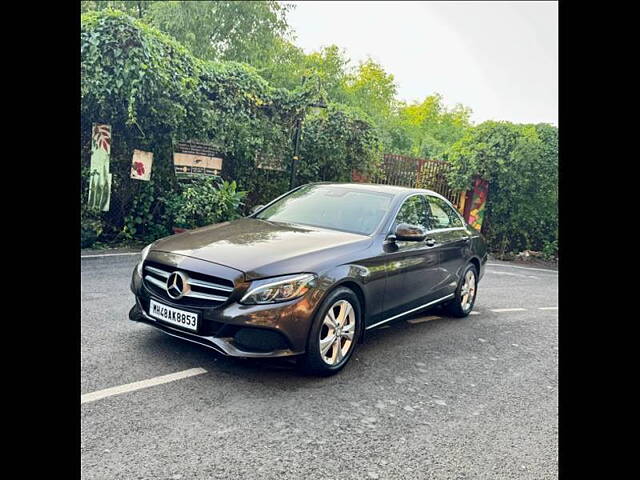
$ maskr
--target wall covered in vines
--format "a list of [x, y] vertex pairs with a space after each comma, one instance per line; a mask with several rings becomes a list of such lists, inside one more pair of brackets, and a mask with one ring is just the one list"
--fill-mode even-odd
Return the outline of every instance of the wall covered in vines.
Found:
[[[294, 126], [298, 115], [307, 114], [302, 130], [299, 183], [322, 180], [345, 180], [353, 167], [367, 172], [375, 167], [380, 149], [374, 128], [363, 113], [345, 106], [331, 104], [325, 109], [314, 111], [307, 105], [324, 100], [324, 91], [312, 77], [301, 88], [290, 90], [273, 88], [250, 66], [234, 62], [218, 63], [197, 59], [171, 37], [119, 11], [105, 10], [83, 14], [81, 21], [81, 193], [83, 230], [97, 224], [101, 227], [97, 238], [106, 243], [132, 239], [145, 241], [170, 233], [172, 221], [165, 208], [166, 199], [182, 193], [173, 171], [173, 150], [177, 142], [195, 140], [217, 145], [224, 156], [222, 179], [237, 182], [238, 191], [247, 191], [241, 210], [246, 211], [252, 204], [263, 203], [287, 190]], [[92, 123], [110, 124], [112, 128], [112, 139], [110, 171], [113, 175], [110, 210], [101, 214], [85, 209], [91, 144], [90, 136]], [[154, 161], [151, 182], [144, 182], [128, 178], [134, 148], [154, 153]], [[256, 156], [279, 158], [285, 171], [256, 169]]]

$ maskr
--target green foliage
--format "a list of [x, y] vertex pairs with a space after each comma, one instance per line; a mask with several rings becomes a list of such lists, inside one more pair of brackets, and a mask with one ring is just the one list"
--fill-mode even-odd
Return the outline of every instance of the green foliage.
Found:
[[448, 148], [461, 138], [471, 125], [470, 118], [471, 110], [461, 104], [449, 109], [445, 106], [441, 95], [436, 94], [426, 97], [422, 103], [416, 103], [409, 105], [402, 105], [398, 110], [397, 118], [392, 127], [394, 134], [390, 141], [393, 148], [409, 155], [424, 158], [441, 158]]
[[[335, 45], [330, 45], [317, 52], [306, 54], [288, 39], [291, 33], [285, 16], [293, 6], [274, 1], [258, 2], [243, 2], [225, 1], [211, 2], [158, 1], [142, 3], [143, 21], [176, 38], [191, 53], [201, 59], [245, 62], [255, 68], [247, 70], [245, 65], [237, 67], [253, 79], [259, 75], [277, 89], [285, 89], [292, 92], [300, 88], [304, 78], [310, 79], [307, 84], [314, 92], [311, 96], [318, 96], [317, 85], [328, 102], [342, 104], [362, 110], [374, 124], [386, 152], [404, 154], [421, 157], [438, 157], [457, 140], [470, 125], [468, 108], [459, 105], [450, 110], [445, 107], [439, 95], [428, 96], [423, 103], [407, 105], [396, 99], [397, 89], [393, 76], [387, 73], [381, 65], [369, 59], [352, 68], [346, 53]], [[113, 2], [85, 2], [84, 11], [113, 7], [139, 17], [138, 2], [117, 1]], [[193, 113], [192, 118], [197, 119], [208, 112], [195, 110], [186, 105], [176, 105], [173, 113], [176, 121], [181, 121], [181, 112]], [[181, 68], [176, 68], [175, 80], [186, 85], [197, 85], [197, 73], [183, 77]], [[138, 63], [144, 68], [150, 63], [140, 59]], [[166, 87], [158, 85], [157, 92], [167, 92]], [[227, 132], [227, 126], [220, 124], [219, 132]], [[161, 112], [168, 105], [161, 100]], [[189, 92], [184, 92], [183, 98], [189, 98]], [[209, 115], [213, 123], [215, 115]], [[265, 92], [270, 90], [264, 83]], [[217, 63], [217, 70], [223, 69]], [[162, 78], [172, 78], [166, 74]], [[272, 92], [270, 97], [278, 97]]]
[[397, 89], [393, 75], [386, 73], [382, 66], [369, 59], [359, 65], [355, 73], [347, 76], [344, 80], [344, 96], [348, 104], [363, 111], [379, 125], [390, 117], [396, 103], [395, 97], [397, 93]]
[[221, 182], [219, 178], [205, 177], [194, 179], [179, 192], [174, 192], [163, 200], [166, 207], [165, 214], [168, 222], [175, 227], [191, 229], [211, 224], [235, 219], [240, 216], [240, 209], [247, 192], [238, 191], [236, 182]]
[[554, 260], [558, 258], [558, 242], [557, 238], [552, 241], [545, 240], [543, 243], [542, 253], [545, 260]]
[[351, 181], [351, 173], [354, 169], [370, 174], [376, 167], [381, 157], [381, 147], [379, 139], [373, 126], [360, 114], [352, 108], [337, 104], [329, 104], [328, 108], [313, 112], [306, 117], [301, 144], [301, 157], [297, 170], [297, 184], [318, 181]]
[[312, 88], [301, 89], [291, 92], [272, 88], [252, 67], [237, 63], [217, 63], [202, 61], [194, 57], [176, 41], [155, 29], [118, 11], [106, 10], [83, 15], [81, 34], [81, 110], [86, 121], [107, 120], [113, 125], [114, 138], [144, 139], [152, 144], [163, 143], [172, 138], [202, 137], [232, 148], [233, 137], [252, 122], [285, 122], [315, 94]]
[[80, 242], [81, 248], [89, 248], [94, 245], [100, 236], [103, 230], [103, 225], [98, 211], [92, 210], [87, 208], [83, 205], [81, 208], [81, 223]]
[[266, 61], [275, 47], [276, 42], [288, 34], [289, 28], [286, 19], [286, 14], [293, 6], [270, 0], [264, 1], [151, 1], [144, 18], [147, 22], [172, 36], [188, 48], [196, 57], [208, 60], [216, 60], [244, 62], [256, 66]]
[[[83, 166], [83, 191], [87, 190], [90, 179], [85, 171], [89, 163], [91, 126], [93, 122], [110, 123], [113, 132], [110, 167], [112, 182], [110, 211], [102, 215], [105, 241], [139, 240], [158, 235], [169, 228], [162, 216], [163, 207], [158, 200], [162, 192], [174, 191], [178, 188], [172, 167], [173, 146], [179, 141], [198, 140], [218, 145], [225, 155], [225, 177], [236, 179], [242, 188], [257, 185], [259, 174], [255, 167], [255, 157], [258, 152], [289, 158], [293, 121], [319, 93], [316, 83], [312, 81], [291, 91], [273, 88], [250, 66], [233, 62], [221, 63], [208, 62], [197, 59], [173, 39], [138, 20], [118, 11], [106, 9], [82, 15], [81, 36], [81, 162]], [[132, 154], [135, 148], [154, 152], [152, 191], [148, 196], [140, 181], [129, 179]]]
[[175, 38], [195, 56], [204, 60], [244, 62], [257, 67], [273, 63], [272, 59], [277, 53], [278, 42], [284, 40], [291, 33], [286, 18], [286, 13], [292, 9], [293, 5], [270, 0], [268, 1], [81, 1], [81, 13], [115, 9], [140, 19]]
[[470, 187], [474, 176], [478, 175], [489, 181], [489, 192], [483, 229], [492, 248], [500, 252], [529, 250], [541, 250], [546, 242], [554, 242], [557, 238], [557, 183], [558, 179], [557, 128], [547, 124], [531, 125], [517, 125], [507, 122], [487, 121], [469, 130], [448, 152], [448, 159], [452, 167], [448, 175], [451, 184], [457, 188], [465, 189]]
[[153, 180], [148, 182], [144, 181], [138, 181], [138, 189], [134, 197], [128, 214], [124, 218], [124, 225], [119, 237], [124, 240], [132, 240], [136, 239], [148, 243], [171, 233], [168, 227], [161, 222], [159, 212], [163, 205], [157, 200], [156, 193], [156, 186]]
[[132, 1], [122, 0], [118, 1], [106, 0], [100, 0], [96, 1], [81, 1], [81, 12], [84, 13], [95, 10], [99, 11], [104, 10], [109, 8], [113, 9], [117, 9], [133, 16], [142, 17], [152, 2], [144, 1]]
[[362, 111], [373, 124], [386, 152], [429, 158], [439, 158], [471, 125], [470, 119], [471, 109], [460, 105], [447, 109], [440, 94], [428, 96], [422, 103], [406, 104], [397, 100], [397, 87], [393, 75], [387, 73], [381, 65], [369, 58], [352, 69], [346, 53], [334, 44], [307, 55], [290, 42], [282, 41], [270, 67], [263, 67], [260, 72], [273, 83], [290, 88], [300, 85], [304, 76], [310, 76], [320, 83], [322, 90], [329, 102], [342, 104]]
[[319, 82], [329, 102], [343, 104], [365, 113], [374, 126], [386, 152], [426, 158], [439, 158], [454, 143], [458, 140], [471, 125], [470, 119], [471, 109], [460, 105], [447, 109], [440, 94], [428, 96], [422, 103], [406, 104], [396, 99], [397, 87], [393, 75], [387, 73], [381, 65], [368, 58], [353, 69], [345, 52], [332, 45], [307, 55], [293, 45], [283, 41], [281, 48], [281, 55], [271, 69], [266, 68], [261, 71], [275, 83], [290, 88], [300, 84], [304, 76], [312, 76]]

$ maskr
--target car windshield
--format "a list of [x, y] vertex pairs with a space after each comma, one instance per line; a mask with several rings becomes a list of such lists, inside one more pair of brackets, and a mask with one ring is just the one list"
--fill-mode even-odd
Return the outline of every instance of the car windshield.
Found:
[[337, 230], [366, 235], [372, 234], [388, 211], [393, 197], [392, 195], [377, 192], [326, 185], [308, 185], [290, 194], [271, 205], [258, 214], [255, 218], [278, 222], [299, 224]]

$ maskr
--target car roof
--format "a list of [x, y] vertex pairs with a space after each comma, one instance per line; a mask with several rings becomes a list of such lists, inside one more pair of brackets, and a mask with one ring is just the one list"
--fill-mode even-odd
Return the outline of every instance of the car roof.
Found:
[[341, 188], [341, 187], [366, 191], [373, 191], [382, 193], [386, 193], [394, 195], [403, 195], [413, 193], [428, 193], [440, 197], [441, 195], [431, 190], [383, 184], [361, 183], [345, 183], [323, 182], [315, 182], [310, 185], [324, 185]]

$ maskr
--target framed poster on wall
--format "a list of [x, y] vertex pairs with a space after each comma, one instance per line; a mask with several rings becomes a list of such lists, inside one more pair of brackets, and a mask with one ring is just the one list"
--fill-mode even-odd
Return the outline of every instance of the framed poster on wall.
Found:
[[135, 149], [133, 153], [130, 178], [147, 181], [150, 180], [151, 171], [153, 160], [153, 153]]

